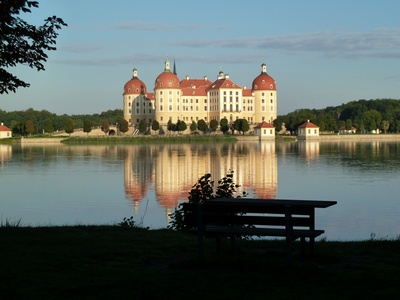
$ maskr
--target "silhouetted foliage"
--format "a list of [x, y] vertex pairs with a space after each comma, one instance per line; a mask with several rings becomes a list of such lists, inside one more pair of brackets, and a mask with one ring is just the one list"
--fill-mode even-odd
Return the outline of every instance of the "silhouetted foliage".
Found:
[[[214, 181], [211, 180], [211, 174], [207, 173], [200, 178], [197, 183], [193, 185], [188, 197], [189, 203], [199, 203], [213, 199], [220, 198], [237, 198], [246, 197], [248, 193], [244, 192], [238, 193], [236, 189], [241, 186], [233, 183], [233, 171], [228, 171], [225, 177], [224, 177], [218, 181], [218, 186], [214, 189]], [[170, 223], [168, 227], [172, 229], [178, 230], [183, 229], [189, 229], [185, 221], [185, 217], [182, 205], [179, 205], [175, 212], [170, 215], [171, 219]]]
[[0, 94], [11, 92], [15, 92], [20, 87], [29, 87], [30, 84], [20, 79], [9, 72], [9, 69], [21, 65], [25, 65], [38, 71], [44, 70], [44, 62], [46, 62], [48, 57], [45, 51], [51, 51], [56, 50], [55, 44], [58, 33], [56, 31], [67, 25], [62, 19], [55, 16], [49, 17], [44, 20], [44, 24], [40, 26], [35, 26], [28, 23], [19, 16], [23, 13], [31, 13], [31, 8], [38, 8], [38, 2], [25, 0], [2, 0], [0, 3], [0, 88]]

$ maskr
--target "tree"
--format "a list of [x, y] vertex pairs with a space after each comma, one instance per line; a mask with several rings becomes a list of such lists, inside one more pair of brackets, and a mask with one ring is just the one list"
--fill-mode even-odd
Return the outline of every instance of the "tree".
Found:
[[45, 51], [51, 51], [56, 50], [55, 44], [58, 33], [56, 31], [67, 25], [62, 19], [55, 16], [49, 17], [44, 20], [44, 24], [39, 27], [29, 24], [18, 16], [22, 13], [31, 13], [31, 7], [38, 7], [38, 1], [20, 0], [2, 0], [0, 3], [0, 54], [0, 94], [11, 92], [15, 92], [20, 87], [28, 87], [31, 85], [12, 74], [7, 70], [18, 65], [25, 65], [38, 71], [45, 70], [43, 63], [46, 62], [48, 57]]
[[385, 134], [386, 134], [388, 129], [389, 129], [390, 124], [388, 120], [383, 120], [382, 123], [382, 129], [383, 129]]
[[74, 131], [74, 124], [72, 119], [68, 118], [66, 121], [65, 126], [65, 132], [70, 136]]
[[84, 119], [83, 126], [83, 132], [87, 133], [87, 136], [92, 130], [92, 121], [88, 119], [86, 119], [85, 121]]
[[190, 129], [192, 132], [196, 130], [197, 128], [197, 127], [196, 123], [193, 119], [192, 122], [190, 126]]
[[17, 134], [23, 136], [27, 135], [26, 134], [26, 122], [19, 122], [15, 124], [12, 128], [12, 130], [13, 134]]
[[217, 130], [218, 126], [218, 121], [214, 119], [210, 121], [210, 129], [214, 132]]
[[171, 120], [168, 120], [167, 125], [167, 130], [170, 131], [174, 131], [175, 127], [175, 123], [174, 125]]
[[247, 120], [243, 118], [241, 122], [241, 132], [242, 130], [244, 136], [245, 132], [249, 131], [250, 127]]
[[35, 125], [32, 120], [28, 120], [27, 122], [26, 120], [26, 133], [28, 133], [30, 135], [35, 132]]
[[121, 122], [120, 120], [119, 128], [118, 128], [120, 132], [124, 133], [124, 135], [127, 131], [128, 133], [129, 128], [129, 124], [127, 120], [123, 119], [122, 120]]
[[204, 133], [205, 133], [208, 128], [208, 127], [204, 120], [202, 119], [200, 119], [197, 123], [197, 128]]
[[224, 133], [228, 131], [229, 131], [228, 120], [225, 118], [224, 118], [220, 120], [220, 130]]
[[144, 134], [146, 131], [147, 127], [145, 119], [143, 119], [139, 122], [139, 126], [138, 129], [141, 134]]
[[54, 132], [54, 130], [53, 121], [51, 119], [47, 119], [45, 122], [45, 126], [44, 128], [45, 132], [50, 134]]
[[177, 127], [178, 132], [182, 132], [186, 130], [187, 128], [187, 127], [186, 123], [182, 120], [183, 121], [179, 120], [178, 121], [176, 125], [176, 129]]
[[105, 134], [106, 136], [110, 130], [109, 125], [109, 121], [107, 120], [102, 120], [101, 123], [101, 129]]
[[158, 121], [157, 120], [153, 120], [152, 125], [152, 130], [156, 132], [157, 131], [160, 129], [160, 126]]

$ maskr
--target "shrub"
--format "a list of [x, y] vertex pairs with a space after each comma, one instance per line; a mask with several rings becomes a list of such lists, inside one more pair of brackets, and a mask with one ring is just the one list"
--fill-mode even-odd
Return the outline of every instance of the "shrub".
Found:
[[[237, 198], [246, 197], [248, 193], [244, 192], [239, 193], [236, 189], [241, 186], [236, 184], [233, 181], [233, 171], [228, 171], [225, 177], [224, 177], [218, 181], [218, 185], [216, 189], [214, 189], [214, 181], [211, 180], [211, 175], [212, 174], [208, 173], [202, 176], [195, 185], [193, 185], [189, 193], [188, 200], [189, 203], [199, 203], [213, 199], [220, 198]], [[189, 229], [186, 223], [182, 204], [180, 204], [174, 212], [175, 213], [170, 214], [171, 220], [168, 228], [176, 230]]]

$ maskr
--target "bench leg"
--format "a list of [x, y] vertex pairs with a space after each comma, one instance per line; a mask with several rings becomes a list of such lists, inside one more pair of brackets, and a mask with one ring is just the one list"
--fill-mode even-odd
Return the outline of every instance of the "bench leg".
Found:
[[301, 248], [301, 256], [304, 261], [305, 257], [305, 237], [301, 237], [300, 243], [301, 245], [300, 244]]

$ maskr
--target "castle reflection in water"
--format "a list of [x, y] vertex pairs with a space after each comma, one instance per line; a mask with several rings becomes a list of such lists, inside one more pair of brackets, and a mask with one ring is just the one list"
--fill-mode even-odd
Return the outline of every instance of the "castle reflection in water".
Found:
[[148, 191], [154, 189], [157, 203], [169, 211], [175, 208], [180, 202], [187, 201], [189, 191], [203, 174], [210, 173], [217, 187], [217, 181], [225, 176], [231, 169], [233, 173], [233, 181], [240, 186], [237, 191], [246, 191], [250, 197], [272, 199], [276, 198], [278, 177], [277, 156], [275, 152], [275, 143], [265, 142], [248, 142], [250, 143], [214, 144], [184, 144], [148, 145], [141, 147], [132, 147], [126, 148], [125, 169], [125, 189], [126, 197], [133, 201], [136, 213], [140, 203], [147, 198]]

